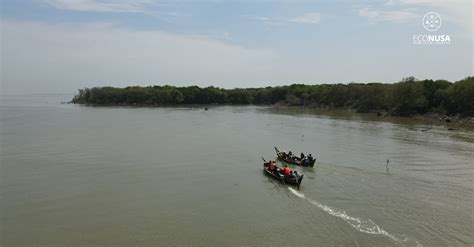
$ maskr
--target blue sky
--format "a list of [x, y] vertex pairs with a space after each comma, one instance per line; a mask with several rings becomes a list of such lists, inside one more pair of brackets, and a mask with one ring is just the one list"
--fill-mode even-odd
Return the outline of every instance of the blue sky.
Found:
[[[406, 76], [421, 78], [457, 80], [473, 75], [472, 2], [468, 0], [442, 1], [438, 0], [346, 1], [246, 1], [214, 1], [104, 0], [2, 0], [2, 93], [73, 93], [77, 88], [107, 85], [119, 86], [161, 84], [232, 87], [252, 87], [298, 83], [305, 84], [363, 82], [394, 82]], [[450, 35], [450, 45], [414, 45], [412, 36], [416, 34]], [[443, 19], [442, 27], [434, 33], [427, 32], [421, 24], [423, 15], [431, 10], [439, 13]]]

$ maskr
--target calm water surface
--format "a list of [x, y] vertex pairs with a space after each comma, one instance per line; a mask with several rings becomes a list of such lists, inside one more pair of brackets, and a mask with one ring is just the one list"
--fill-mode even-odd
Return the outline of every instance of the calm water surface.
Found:
[[[58, 103], [71, 99], [70, 95], [32, 95], [26, 96], [2, 96], [0, 103], [1, 144], [0, 211], [0, 246], [79, 246], [85, 245], [112, 246], [409, 246], [472, 246], [474, 228], [474, 131], [468, 130], [448, 131], [440, 125], [428, 131], [418, 131], [423, 125], [407, 120], [380, 121], [370, 115], [341, 113], [328, 115], [314, 114], [309, 112], [261, 107], [213, 107], [205, 112], [201, 107], [173, 108], [88, 107]], [[306, 175], [299, 191], [273, 181], [262, 173], [261, 156], [274, 159], [274, 145], [280, 148], [317, 155], [318, 160], [314, 168], [295, 168]], [[390, 159], [389, 172], [385, 169], [386, 159]]]

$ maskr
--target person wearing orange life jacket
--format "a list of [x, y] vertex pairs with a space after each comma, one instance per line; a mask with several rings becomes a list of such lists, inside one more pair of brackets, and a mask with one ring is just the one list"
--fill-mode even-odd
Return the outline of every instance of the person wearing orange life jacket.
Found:
[[285, 164], [284, 173], [286, 176], [290, 176], [291, 172], [290, 168], [286, 165]]

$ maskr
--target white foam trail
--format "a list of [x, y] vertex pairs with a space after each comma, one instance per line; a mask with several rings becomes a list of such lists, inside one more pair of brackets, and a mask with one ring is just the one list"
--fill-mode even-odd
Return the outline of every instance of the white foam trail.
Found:
[[299, 197], [304, 199], [305, 197], [306, 196], [302, 193], [294, 189], [295, 188], [288, 187], [289, 190], [295, 195]]
[[[410, 238], [404, 235], [392, 234], [384, 230], [376, 224], [370, 219], [363, 219], [355, 217], [349, 215], [343, 210], [336, 209], [319, 203], [316, 201], [309, 198], [306, 198], [304, 194], [290, 187], [288, 188], [292, 193], [300, 198], [305, 199], [311, 203], [325, 212], [331, 215], [342, 219], [358, 231], [363, 232], [368, 234], [381, 235], [385, 236], [398, 243], [406, 242], [410, 240]], [[414, 240], [417, 247], [423, 247], [418, 241]]]

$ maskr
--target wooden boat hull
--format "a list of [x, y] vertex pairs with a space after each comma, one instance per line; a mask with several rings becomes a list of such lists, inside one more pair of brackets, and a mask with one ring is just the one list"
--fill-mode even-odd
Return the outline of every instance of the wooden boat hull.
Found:
[[276, 172], [272, 172], [269, 168], [269, 163], [265, 162], [264, 161], [263, 168], [264, 174], [271, 177], [285, 184], [295, 186], [298, 188], [299, 188], [304, 176], [305, 175], [300, 175], [289, 177], [291, 176], [286, 176], [282, 174]]
[[274, 146], [277, 155], [279, 159], [287, 163], [300, 166], [307, 167], [313, 167], [315, 163], [316, 159], [314, 159], [310, 162], [306, 162], [306, 160], [294, 160], [287, 159], [283, 156], [282, 152], [281, 152], [275, 147]]

